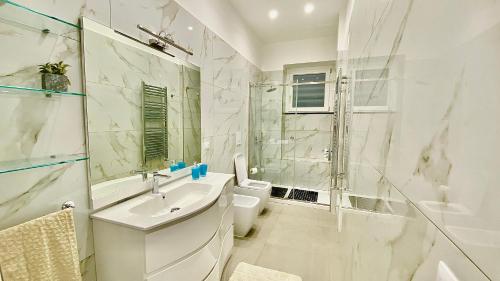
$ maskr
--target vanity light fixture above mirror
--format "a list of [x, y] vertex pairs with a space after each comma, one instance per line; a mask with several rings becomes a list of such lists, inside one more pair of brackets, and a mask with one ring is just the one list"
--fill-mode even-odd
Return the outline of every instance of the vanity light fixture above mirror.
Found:
[[168, 34], [163, 31], [157, 34], [145, 27], [139, 24], [138, 23], [137, 28], [140, 30], [154, 37], [153, 39], [150, 39], [150, 44], [156, 44], [157, 46], [161, 46], [164, 48], [166, 47], [166, 43], [190, 55], [193, 55], [193, 52], [177, 44], [172, 38], [171, 34]]

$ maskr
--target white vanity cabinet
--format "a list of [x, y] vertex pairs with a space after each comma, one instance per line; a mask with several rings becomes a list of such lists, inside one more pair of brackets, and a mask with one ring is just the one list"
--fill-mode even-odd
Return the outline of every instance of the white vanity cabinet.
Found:
[[221, 188], [219, 196], [204, 207], [197, 211], [180, 218], [147, 230], [134, 228], [124, 224], [102, 219], [93, 220], [97, 275], [98, 281], [136, 281], [140, 280], [155, 281], [186, 281], [219, 280], [224, 266], [231, 253], [233, 245], [233, 209], [232, 205], [233, 189], [232, 178], [228, 177]]

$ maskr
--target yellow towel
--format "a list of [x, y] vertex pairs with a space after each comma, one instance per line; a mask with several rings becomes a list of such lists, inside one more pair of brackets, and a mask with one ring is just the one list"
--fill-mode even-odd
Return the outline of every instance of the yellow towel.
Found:
[[0, 270], [4, 281], [59, 281], [57, 280], [66, 281], [81, 280], [79, 268], [79, 262], [73, 216], [71, 209], [67, 209], [0, 231]]

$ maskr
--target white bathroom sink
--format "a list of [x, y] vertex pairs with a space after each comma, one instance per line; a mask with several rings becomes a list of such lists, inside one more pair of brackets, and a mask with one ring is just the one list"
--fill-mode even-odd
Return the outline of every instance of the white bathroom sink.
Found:
[[178, 211], [197, 203], [205, 197], [209, 192], [211, 188], [211, 185], [198, 183], [186, 183], [165, 193], [159, 194], [151, 194], [147, 196], [145, 201], [131, 208], [130, 212], [134, 214], [156, 217], [164, 215]]
[[235, 175], [229, 174], [213, 173], [209, 173], [206, 177], [194, 181], [189, 177], [185, 177], [178, 180], [160, 186], [160, 191], [164, 196], [157, 194], [153, 194], [149, 191], [143, 194], [98, 212], [91, 215], [93, 219], [101, 220], [142, 230], [150, 230], [159, 226], [176, 221], [193, 214], [202, 211], [210, 206], [220, 197], [225, 185]]

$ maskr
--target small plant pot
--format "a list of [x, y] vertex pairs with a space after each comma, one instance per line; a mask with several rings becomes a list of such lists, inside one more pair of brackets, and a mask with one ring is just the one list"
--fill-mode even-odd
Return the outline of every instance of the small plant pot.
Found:
[[47, 73], [43, 73], [42, 76], [42, 88], [46, 90], [49, 90], [61, 92], [65, 92], [68, 90], [68, 86], [70, 83], [69, 79], [64, 75]]

